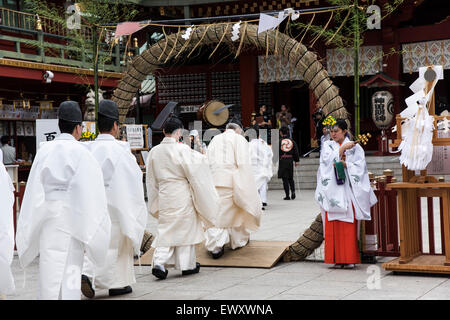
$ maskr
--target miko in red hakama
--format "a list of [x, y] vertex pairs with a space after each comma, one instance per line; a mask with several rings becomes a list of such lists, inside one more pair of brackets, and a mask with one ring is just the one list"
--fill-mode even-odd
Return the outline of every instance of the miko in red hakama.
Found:
[[361, 263], [357, 239], [358, 225], [356, 220], [352, 223], [337, 220], [331, 221], [328, 220], [328, 213], [325, 211], [325, 263], [332, 264], [357, 264]]

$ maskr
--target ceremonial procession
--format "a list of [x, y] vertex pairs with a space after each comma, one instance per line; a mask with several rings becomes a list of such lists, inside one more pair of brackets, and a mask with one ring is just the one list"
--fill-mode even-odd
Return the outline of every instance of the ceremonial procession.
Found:
[[[442, 0], [172, 0], [0, 0], [0, 301], [0, 305], [15, 300], [70, 300], [91, 301], [141, 300], [156, 301], [147, 308], [172, 317], [270, 316], [282, 320], [300, 307], [299, 300], [450, 300], [450, 91], [450, 2]], [[158, 305], [159, 300], [170, 300], [170, 304]]]

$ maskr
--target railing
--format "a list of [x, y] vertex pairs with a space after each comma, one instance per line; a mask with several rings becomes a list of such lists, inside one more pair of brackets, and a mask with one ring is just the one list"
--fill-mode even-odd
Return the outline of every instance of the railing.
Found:
[[[69, 44], [73, 42], [69, 35], [68, 30], [53, 20], [40, 17], [42, 30], [36, 30], [37, 22], [37, 16], [35, 15], [3, 8], [0, 8], [1, 19], [0, 26], [0, 41], [3, 49], [0, 49], [0, 58], [11, 58], [42, 63], [55, 64], [80, 68], [93, 69], [93, 58], [91, 52], [86, 52], [82, 48]], [[99, 61], [107, 61], [99, 66], [100, 71], [122, 72], [124, 67], [127, 63], [129, 57], [125, 55], [125, 46], [120, 44], [115, 44], [112, 49], [109, 44], [100, 42]], [[92, 30], [86, 26], [82, 26], [80, 31], [83, 38], [88, 41], [92, 41]], [[127, 48], [133, 55], [137, 55], [137, 48]]]
[[[36, 30], [38, 23], [38, 16], [34, 14], [27, 13], [4, 8], [0, 8], [0, 16], [1, 18], [0, 25], [28, 30]], [[69, 34], [67, 28], [63, 25], [52, 19], [43, 17], [39, 17], [41, 22], [42, 32], [66, 37], [70, 35]], [[81, 29], [80, 31], [83, 38], [90, 41], [92, 40], [92, 32], [90, 28], [84, 25], [81, 25]]]
[[0, 14], [1, 20], [0, 24], [5, 26], [18, 28], [30, 30], [34, 30], [36, 27], [36, 16], [32, 14], [17, 11], [9, 9], [4, 8], [0, 8]]
[[[380, 256], [400, 256], [400, 248], [397, 203], [397, 190], [387, 190], [386, 185], [395, 181], [391, 170], [385, 170], [384, 175], [377, 177], [370, 177], [372, 183], [377, 187], [374, 191], [378, 199], [378, 203], [371, 208], [372, 221], [365, 221], [365, 249], [363, 250], [365, 254]], [[419, 250], [422, 254], [431, 255], [441, 255], [445, 254], [445, 242], [443, 226], [443, 201], [441, 197], [439, 200], [440, 215], [435, 222], [433, 197], [438, 197], [430, 191], [429, 194], [419, 195], [417, 196], [415, 205], [417, 209], [417, 222]], [[435, 239], [435, 225], [440, 225], [440, 239]], [[421, 198], [426, 198], [426, 211], [423, 216]], [[428, 248], [424, 254], [423, 244], [428, 242]], [[427, 240], [423, 239], [423, 234], [427, 235]], [[436, 240], [440, 242], [437, 243], [438, 250], [436, 250]]]
[[397, 208], [397, 191], [393, 190], [386, 190], [386, 183], [396, 182], [391, 170], [385, 170], [384, 175], [379, 177], [370, 176], [371, 183], [375, 184], [376, 188], [374, 191], [378, 199], [378, 203], [371, 208], [371, 221], [365, 221], [366, 244], [364, 249], [364, 253], [379, 256], [399, 256], [400, 252], [398, 231]]

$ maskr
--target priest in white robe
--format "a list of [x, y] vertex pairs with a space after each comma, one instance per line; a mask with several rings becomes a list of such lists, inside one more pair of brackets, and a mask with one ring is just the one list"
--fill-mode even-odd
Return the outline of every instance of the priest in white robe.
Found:
[[92, 154], [102, 169], [109, 213], [111, 221], [111, 240], [107, 254], [106, 263], [102, 268], [96, 269], [88, 254], [85, 258], [81, 288], [84, 295], [89, 298], [94, 298], [96, 289], [108, 289], [110, 297], [133, 292], [131, 286], [136, 282], [134, 270], [134, 255], [140, 255], [140, 247], [147, 221], [148, 212], [144, 196], [142, 172], [131, 152], [129, 143], [116, 140], [119, 130], [119, 114], [117, 104], [110, 100], [105, 99], [100, 102], [98, 110], [98, 128], [100, 133], [94, 142], [87, 143]]
[[5, 295], [13, 293], [15, 289], [14, 280], [11, 270], [11, 265], [14, 253], [14, 233], [13, 216], [14, 194], [14, 187], [9, 175], [3, 163], [2, 151], [0, 149], [0, 228], [0, 298]]
[[[371, 187], [366, 164], [364, 151], [360, 145], [348, 139], [347, 125], [344, 120], [338, 119], [336, 124], [331, 129], [331, 140], [324, 143], [320, 157], [320, 164], [317, 176], [318, 178], [315, 198], [320, 207], [324, 224], [325, 246], [325, 263], [334, 263], [336, 268], [354, 268], [355, 264], [360, 263], [360, 257], [357, 240], [359, 239], [359, 225], [358, 221], [371, 219], [370, 208], [378, 201]], [[345, 179], [340, 179], [339, 171], [336, 166], [345, 172]], [[337, 165], [341, 161], [341, 166]]]
[[215, 186], [220, 198], [220, 207], [215, 228], [207, 228], [205, 246], [215, 259], [220, 258], [224, 252], [224, 246], [229, 243], [232, 250], [248, 245], [250, 235], [249, 231], [255, 231], [259, 228], [262, 211], [261, 204], [250, 162], [249, 144], [242, 134], [242, 128], [238, 120], [231, 120], [235, 122], [228, 123], [224, 132], [214, 137], [208, 147], [208, 158]]
[[257, 189], [262, 202], [262, 210], [267, 204], [267, 197], [268, 183], [272, 177], [273, 174], [272, 165], [273, 152], [271, 147], [264, 140], [260, 138], [259, 127], [256, 125], [254, 128], [256, 132], [256, 139], [252, 139], [249, 143], [251, 162], [253, 172], [256, 184]]
[[37, 153], [31, 169], [20, 212], [16, 237], [16, 244], [21, 265], [25, 269], [39, 254], [39, 291], [38, 298], [47, 300], [51, 299], [76, 300], [81, 298], [81, 274], [83, 263], [84, 251], [88, 253], [96, 266], [104, 265], [110, 239], [111, 224], [108, 212], [102, 172], [96, 160], [85, 146], [80, 143], [82, 117], [78, 102], [66, 101], [59, 106], [58, 115], [58, 123], [61, 133], [55, 140], [43, 143]]
[[158, 219], [157, 233], [156, 238], [152, 244], [155, 249], [153, 256], [153, 265], [152, 274], [159, 279], [166, 279], [168, 272], [167, 267], [172, 266], [182, 271], [182, 275], [186, 275], [198, 273], [201, 266], [196, 262], [195, 245], [204, 241], [204, 231], [202, 223], [207, 227], [214, 225], [219, 203], [219, 199], [212, 180], [206, 157], [183, 143], [178, 143], [183, 126], [180, 120], [174, 117], [167, 120], [163, 130], [165, 137], [161, 143], [150, 150], [147, 160], [147, 172], [146, 179], [149, 209], [152, 216]]

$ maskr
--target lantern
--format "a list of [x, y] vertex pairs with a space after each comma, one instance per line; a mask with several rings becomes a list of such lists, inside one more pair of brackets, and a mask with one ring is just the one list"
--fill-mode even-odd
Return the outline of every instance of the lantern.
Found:
[[392, 94], [388, 91], [376, 91], [372, 96], [372, 118], [375, 124], [379, 129], [384, 130], [389, 128], [394, 116], [394, 99]]
[[31, 108], [31, 102], [30, 100], [23, 97], [23, 93], [20, 94], [21, 98], [22, 99], [13, 100], [13, 107], [14, 109], [18, 108], [29, 109]]

